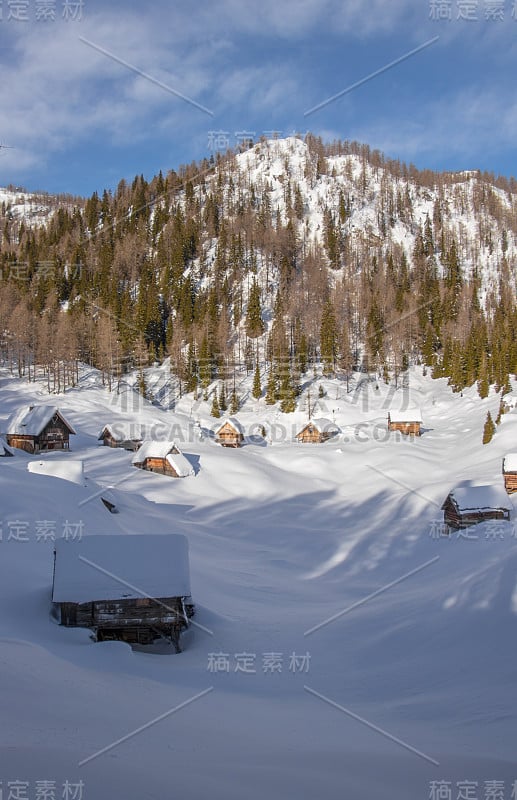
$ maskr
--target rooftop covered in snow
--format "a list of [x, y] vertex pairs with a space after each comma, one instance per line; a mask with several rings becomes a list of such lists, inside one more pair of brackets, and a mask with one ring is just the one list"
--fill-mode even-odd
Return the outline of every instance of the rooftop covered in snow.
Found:
[[52, 600], [57, 603], [78, 603], [108, 600], [135, 599], [145, 597], [156, 598], [189, 597], [191, 593], [189, 572], [188, 541], [184, 535], [178, 534], [110, 535], [89, 535], [79, 541], [62, 539], [56, 541], [54, 578]]
[[306, 425], [312, 425], [318, 432], [323, 433], [337, 433], [339, 430], [338, 426], [331, 420], [324, 418], [316, 418], [310, 420]]
[[511, 453], [504, 456], [503, 461], [503, 472], [517, 472], [517, 453]]
[[214, 434], [217, 435], [228, 423], [238, 434], [244, 435], [244, 431], [242, 426], [240, 422], [234, 417], [228, 417], [219, 422], [214, 429]]
[[450, 492], [449, 496], [460, 512], [479, 510], [502, 509], [510, 511], [513, 507], [505, 490], [501, 485], [476, 485], [460, 486], [456, 487]]
[[51, 421], [57, 415], [73, 435], [76, 432], [60, 411], [58, 407], [51, 405], [30, 405], [20, 409], [9, 418], [6, 424], [6, 434], [11, 435], [34, 436], [39, 436]]
[[422, 417], [420, 409], [416, 408], [410, 408], [405, 410], [390, 410], [388, 415], [391, 422], [396, 423], [416, 423], [414, 422], [422, 423]]
[[131, 422], [125, 421], [118, 421], [104, 425], [99, 434], [98, 440], [102, 440], [107, 433], [117, 442], [130, 441], [140, 441], [144, 439], [146, 435], [146, 426], [139, 423]]

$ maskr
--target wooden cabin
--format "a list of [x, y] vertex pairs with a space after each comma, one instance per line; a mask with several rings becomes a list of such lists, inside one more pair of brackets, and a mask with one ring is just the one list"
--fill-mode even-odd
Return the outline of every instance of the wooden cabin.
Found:
[[143, 426], [134, 423], [116, 422], [116, 423], [105, 425], [98, 436], [98, 441], [102, 441], [103, 445], [116, 448], [122, 448], [133, 452], [138, 450], [142, 443], [145, 437], [145, 433]]
[[29, 453], [34, 454], [45, 451], [69, 449], [69, 434], [76, 434], [74, 430], [57, 407], [49, 405], [31, 405], [21, 409], [9, 418], [6, 428], [6, 440], [8, 445], [24, 450]]
[[506, 454], [502, 461], [502, 467], [505, 489], [508, 494], [512, 494], [517, 491], [517, 453]]
[[447, 497], [442, 506], [444, 513], [444, 521], [446, 525], [455, 530], [465, 528], [489, 520], [510, 520], [510, 504], [506, 493], [503, 488], [496, 485], [462, 485], [452, 490]]
[[215, 438], [216, 442], [226, 447], [240, 447], [244, 439], [244, 435], [242, 427], [239, 421], [233, 417], [229, 417], [221, 422], [214, 430]]
[[336, 424], [329, 420], [324, 418], [311, 419], [294, 437], [301, 443], [323, 443], [338, 433], [339, 429]]
[[401, 411], [392, 410], [388, 414], [388, 427], [389, 431], [397, 431], [406, 435], [421, 436], [422, 415], [418, 409], [410, 409]]
[[186, 536], [175, 534], [113, 535], [89, 535], [79, 540], [57, 540], [54, 551], [54, 568], [52, 592], [53, 615], [62, 626], [91, 628], [95, 641], [120, 640], [133, 644], [149, 644], [160, 638], [168, 639], [180, 651], [180, 635], [189, 625], [189, 620], [194, 613], [190, 587], [188, 544]]
[[177, 478], [193, 475], [194, 471], [190, 463], [181, 452], [174, 442], [167, 442], [150, 440], [144, 441], [133, 457], [132, 464], [136, 467], [144, 470]]

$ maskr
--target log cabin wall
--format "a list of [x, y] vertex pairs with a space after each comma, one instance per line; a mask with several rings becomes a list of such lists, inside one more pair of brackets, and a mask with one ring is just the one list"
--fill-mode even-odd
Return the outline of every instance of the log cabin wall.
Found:
[[217, 440], [220, 444], [224, 446], [239, 447], [243, 439], [243, 435], [227, 424], [217, 433]]
[[505, 488], [508, 494], [513, 494], [511, 493], [517, 492], [517, 472], [506, 472], [508, 473], [503, 473]]
[[39, 447], [36, 446], [35, 441], [35, 437], [29, 436], [20, 435], [16, 434], [17, 435], [6, 435], [7, 444], [11, 446], [16, 448], [21, 449], [31, 454], [39, 452]]
[[56, 418], [50, 421], [39, 436], [39, 449], [68, 449], [69, 445], [69, 429], [58, 416]]
[[395, 422], [389, 421], [389, 431], [397, 431], [402, 433], [406, 435], [413, 435], [420, 436], [421, 433], [420, 428], [420, 422]]
[[461, 512], [457, 507], [450, 497], [445, 501], [443, 508], [444, 512], [444, 522], [450, 527], [456, 529], [462, 529], [485, 521], [494, 520], [510, 520], [510, 512], [503, 509], [474, 509]]

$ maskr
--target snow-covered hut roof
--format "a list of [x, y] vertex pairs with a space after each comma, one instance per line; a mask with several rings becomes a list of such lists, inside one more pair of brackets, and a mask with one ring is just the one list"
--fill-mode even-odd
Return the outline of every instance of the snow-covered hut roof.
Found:
[[390, 421], [396, 423], [410, 423], [415, 422], [422, 423], [422, 417], [420, 409], [416, 408], [411, 408], [404, 410], [390, 410], [389, 415]]
[[67, 427], [72, 434], [76, 434], [73, 428], [56, 406], [50, 405], [32, 405], [21, 408], [8, 419], [5, 432], [9, 435], [19, 435], [38, 436], [53, 418], [57, 414], [61, 420]]
[[244, 431], [240, 422], [234, 417], [227, 417], [220, 422], [214, 429], [215, 436], [223, 429], [226, 424], [228, 424], [235, 429], [238, 434], [244, 435]]
[[449, 495], [460, 512], [479, 510], [488, 510], [501, 509], [509, 511], [512, 509], [512, 504], [504, 488], [498, 485], [479, 485], [477, 486], [462, 486], [454, 488]]
[[504, 456], [503, 461], [503, 472], [517, 472], [517, 453], [511, 453]]
[[146, 440], [142, 444], [138, 451], [134, 455], [132, 461], [133, 464], [143, 463], [146, 459], [150, 458], [165, 459], [168, 455], [174, 451], [179, 453], [179, 449], [176, 445], [174, 441]]
[[188, 541], [184, 535], [176, 534], [108, 535], [89, 535], [80, 540], [58, 539], [55, 546], [55, 563], [52, 601], [78, 603], [106, 600], [133, 599], [144, 597], [161, 598], [191, 596], [188, 551]]
[[116, 422], [104, 425], [99, 434], [98, 439], [99, 440], [103, 439], [107, 432], [116, 442], [131, 441], [140, 441], [144, 439], [146, 431], [144, 425], [138, 423], [123, 421], [116, 421]]
[[166, 460], [175, 471], [179, 477], [185, 477], [195, 474], [191, 464], [183, 454], [179, 453], [171, 453], [166, 456]]
[[335, 423], [330, 420], [326, 418], [316, 418], [310, 420], [308, 424], [312, 425], [318, 432], [323, 433], [335, 433], [339, 432], [339, 428]]

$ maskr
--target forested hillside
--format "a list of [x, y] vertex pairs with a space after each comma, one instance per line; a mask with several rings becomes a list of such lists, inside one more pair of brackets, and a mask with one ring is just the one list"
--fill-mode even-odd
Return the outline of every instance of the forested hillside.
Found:
[[517, 369], [517, 314], [515, 301], [517, 254], [517, 181], [479, 173], [435, 173], [385, 159], [380, 153], [358, 143], [338, 142], [328, 145], [312, 136], [259, 142], [240, 153], [230, 153], [161, 174], [148, 182], [141, 176], [86, 199], [42, 197], [16, 204], [17, 192], [2, 192], [0, 258], [1, 262], [0, 324], [2, 357], [23, 377], [47, 374], [49, 391], [59, 390], [75, 383], [79, 360], [100, 368], [109, 387], [124, 373], [167, 356], [183, 392], [206, 388], [216, 376], [230, 385], [236, 371], [256, 372], [254, 394], [292, 411], [301, 375], [311, 363], [322, 362], [325, 373], [349, 374], [354, 367], [376, 372], [395, 382], [409, 364], [422, 362], [438, 377], [447, 376], [456, 390], [476, 382], [483, 397], [492, 383], [502, 388]]

